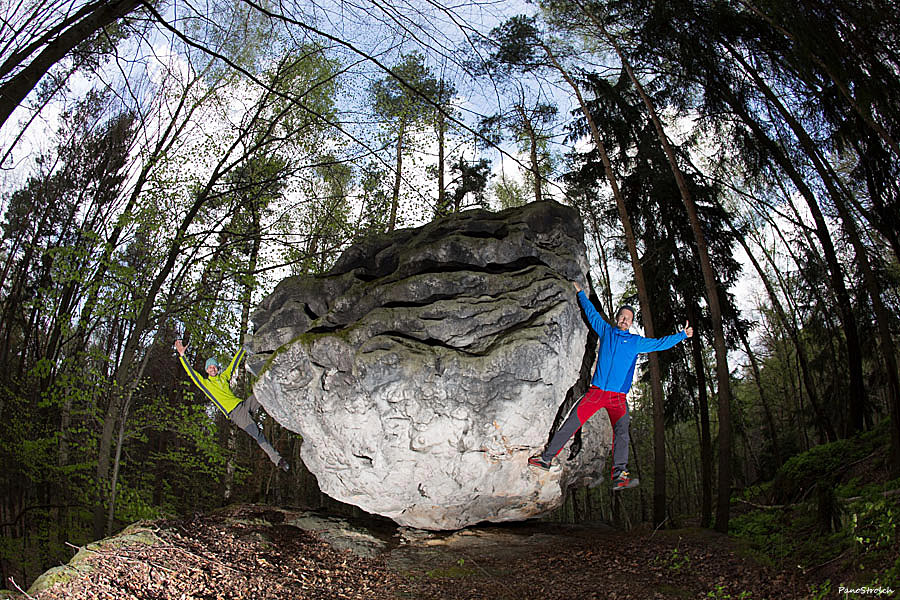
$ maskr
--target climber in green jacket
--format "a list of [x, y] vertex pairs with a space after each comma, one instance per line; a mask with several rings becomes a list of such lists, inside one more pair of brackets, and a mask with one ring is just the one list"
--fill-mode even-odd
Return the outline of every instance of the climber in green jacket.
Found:
[[194, 384], [233, 422], [253, 438], [274, 464], [285, 471], [289, 471], [289, 464], [275, 449], [269, 442], [254, 421], [252, 414], [257, 413], [261, 407], [253, 394], [243, 401], [232, 392], [229, 382], [235, 369], [245, 355], [245, 351], [242, 347], [224, 371], [215, 357], [209, 358], [205, 365], [205, 373], [201, 374], [194, 370], [184, 356], [185, 346], [180, 338], [174, 344], [182, 365]]

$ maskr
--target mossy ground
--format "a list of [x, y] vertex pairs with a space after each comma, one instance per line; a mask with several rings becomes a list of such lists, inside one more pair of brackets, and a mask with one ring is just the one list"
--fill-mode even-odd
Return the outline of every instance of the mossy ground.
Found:
[[889, 442], [887, 428], [883, 426], [855, 437], [816, 447], [787, 461], [781, 468], [772, 482], [749, 489], [734, 505], [735, 510], [730, 522], [730, 533], [746, 544], [748, 550], [777, 570], [795, 565], [807, 576], [819, 580], [818, 594], [844, 587], [862, 586], [900, 588], [900, 481], [890, 478], [887, 461]]

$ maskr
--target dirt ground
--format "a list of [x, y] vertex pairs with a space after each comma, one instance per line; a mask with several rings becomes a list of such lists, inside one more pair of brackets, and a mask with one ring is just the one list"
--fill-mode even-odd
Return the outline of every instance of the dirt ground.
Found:
[[761, 566], [725, 536], [702, 530], [621, 532], [608, 528], [536, 523], [477, 527], [450, 534], [437, 534], [384, 526], [362, 530], [351, 525], [335, 535], [332, 525], [312, 525], [308, 513], [261, 506], [240, 506], [185, 520], [138, 524], [117, 541], [83, 549], [75, 567], [54, 575], [55, 586], [29, 592], [34, 600], [67, 599], [345, 599], [472, 599], [545, 600], [583, 598], [626, 599], [685, 598], [757, 600], [811, 598], [810, 584], [799, 572], [774, 572]]

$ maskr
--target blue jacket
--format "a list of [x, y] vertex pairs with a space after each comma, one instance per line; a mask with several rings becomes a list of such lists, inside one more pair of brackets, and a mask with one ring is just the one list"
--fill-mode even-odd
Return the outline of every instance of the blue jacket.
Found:
[[669, 349], [687, 337], [683, 331], [660, 338], [647, 338], [621, 330], [607, 323], [599, 314], [584, 292], [579, 291], [577, 297], [593, 330], [598, 334], [600, 338], [597, 365], [591, 384], [605, 391], [627, 393], [631, 387], [638, 354]]

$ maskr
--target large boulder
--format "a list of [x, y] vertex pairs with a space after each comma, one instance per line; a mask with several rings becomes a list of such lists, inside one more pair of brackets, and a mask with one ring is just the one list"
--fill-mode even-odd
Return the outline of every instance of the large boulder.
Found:
[[559, 507], [568, 486], [599, 482], [612, 437], [607, 419], [595, 418], [583, 428], [584, 451], [547, 472], [528, 467], [528, 457], [543, 448], [562, 404], [569, 406], [584, 389], [594, 350], [570, 280], [587, 281], [588, 266], [581, 222], [575, 210], [549, 201], [497, 213], [469, 211], [421, 226], [367, 239], [349, 248], [327, 275], [284, 279], [251, 317], [256, 327], [249, 341], [248, 368], [258, 376], [253, 392], [270, 415], [287, 428], [303, 436], [301, 457], [325, 494], [408, 526], [426, 529], [455, 529], [483, 521], [523, 520]]

